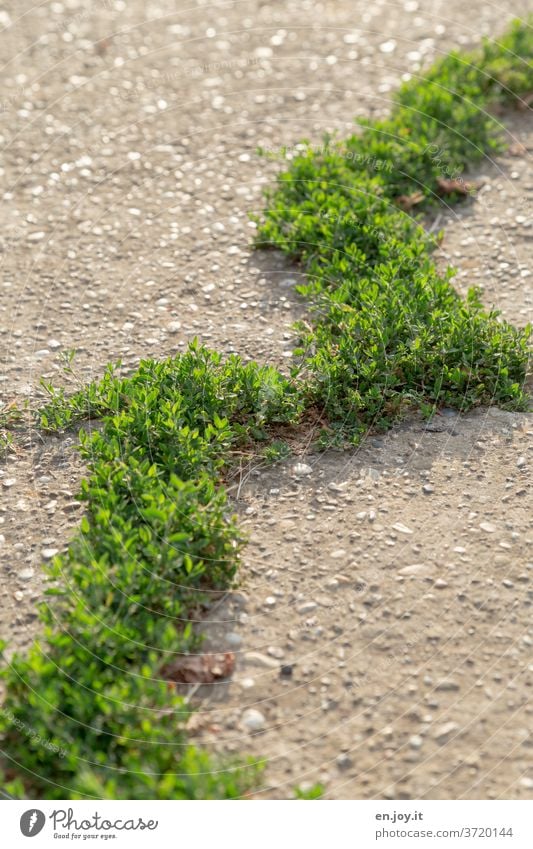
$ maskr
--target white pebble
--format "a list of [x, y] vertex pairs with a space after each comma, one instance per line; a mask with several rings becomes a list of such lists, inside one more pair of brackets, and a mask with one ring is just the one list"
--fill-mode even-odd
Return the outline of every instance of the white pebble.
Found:
[[313, 611], [317, 608], [317, 604], [311, 600], [310, 602], [306, 602], [302, 604], [297, 607], [297, 612], [300, 614], [305, 614]]
[[293, 468], [293, 473], [298, 476], [307, 475], [312, 474], [313, 468], [308, 465], [304, 463], [296, 463]]
[[410, 528], [403, 524], [399, 522], [392, 525], [393, 529], [400, 533], [406, 534], [409, 535], [413, 533], [413, 532]]
[[447, 742], [449, 738], [459, 730], [459, 725], [454, 722], [449, 722], [440, 726], [436, 731], [435, 736], [435, 740], [439, 743], [443, 743]]
[[245, 711], [242, 716], [242, 722], [245, 728], [251, 733], [255, 733], [264, 729], [266, 721], [264, 715], [256, 709], [250, 708]]

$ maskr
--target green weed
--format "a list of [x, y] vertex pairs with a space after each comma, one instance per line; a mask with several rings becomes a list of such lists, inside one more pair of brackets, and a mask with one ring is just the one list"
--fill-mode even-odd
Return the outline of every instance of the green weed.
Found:
[[[186, 744], [183, 729], [189, 712], [182, 700], [171, 694], [159, 671], [172, 656], [198, 648], [198, 637], [190, 626], [191, 612], [205, 604], [209, 593], [230, 585], [236, 573], [241, 540], [223, 489], [216, 483], [230, 451], [251, 441], [253, 432], [272, 423], [289, 423], [298, 416], [303, 403], [292, 383], [272, 369], [242, 363], [236, 356], [223, 363], [220, 357], [193, 343], [185, 354], [162, 362], [145, 361], [130, 378], [120, 378], [109, 368], [102, 379], [67, 399], [63, 393], [47, 386], [51, 399], [41, 412], [41, 424], [48, 430], [60, 430], [97, 413], [104, 425], [90, 434], [81, 431], [81, 451], [90, 472], [79, 493], [86, 510], [79, 533], [64, 555], [56, 556], [48, 567], [50, 604], [40, 605], [45, 641], [23, 658], [15, 657], [4, 672], [8, 691], [0, 721], [6, 755], [24, 778], [26, 792], [51, 798], [76, 798], [85, 794], [116, 798], [229, 798], [241, 795], [257, 782], [260, 766], [247, 763], [218, 765]], [[21, 725], [32, 730], [29, 739], [16, 731]]]
[[329, 138], [318, 152], [310, 147], [295, 158], [267, 196], [268, 205], [258, 231], [258, 245], [278, 247], [304, 268], [308, 281], [297, 290], [311, 302], [312, 322], [300, 323], [301, 374], [306, 378], [310, 401], [323, 407], [328, 417], [354, 442], [370, 426], [387, 427], [409, 407], [425, 408], [446, 405], [465, 410], [477, 405], [495, 403], [512, 410], [526, 409], [528, 402], [523, 388], [528, 360], [530, 328], [514, 329], [493, 310], [485, 310], [474, 288], [463, 301], [452, 287], [453, 270], [439, 273], [431, 256], [439, 242], [406, 209], [433, 205], [444, 185], [447, 204], [470, 192], [461, 176], [466, 165], [502, 148], [499, 126], [487, 110], [494, 98], [518, 97], [533, 89], [533, 71], [528, 59], [533, 53], [533, 29], [515, 23], [507, 36], [469, 55], [452, 54], [439, 62], [421, 79], [411, 80], [400, 88], [390, 119], [365, 123], [362, 132], [334, 145]]

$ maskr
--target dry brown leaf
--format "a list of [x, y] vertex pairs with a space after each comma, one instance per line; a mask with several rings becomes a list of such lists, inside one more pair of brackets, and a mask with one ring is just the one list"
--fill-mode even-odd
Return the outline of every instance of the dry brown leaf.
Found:
[[402, 195], [397, 198], [397, 202], [399, 206], [406, 210], [410, 209], [424, 200], [424, 194], [421, 192], [416, 192], [410, 195]]
[[214, 682], [231, 676], [235, 667], [235, 655], [231, 652], [215, 654], [191, 655], [184, 655], [177, 658], [163, 668], [162, 673], [166, 679], [175, 683], [201, 684]]
[[441, 194], [448, 195], [455, 193], [463, 195], [470, 195], [474, 193], [477, 188], [475, 183], [465, 181], [461, 179], [457, 179], [437, 178], [437, 184]]

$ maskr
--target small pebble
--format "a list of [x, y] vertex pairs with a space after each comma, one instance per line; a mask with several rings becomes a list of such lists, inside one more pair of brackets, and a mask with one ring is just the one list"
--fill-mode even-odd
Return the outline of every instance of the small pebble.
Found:
[[413, 575], [428, 575], [432, 571], [432, 567], [425, 564], [414, 564], [402, 568], [399, 570], [399, 574], [408, 576]]
[[298, 463], [293, 466], [293, 471], [294, 475], [299, 476], [304, 476], [312, 474], [313, 469], [308, 465], [304, 463]]
[[275, 658], [280, 659], [284, 658], [284, 650], [279, 647], [270, 646], [267, 650], [268, 655]]
[[242, 723], [246, 729], [251, 733], [259, 732], [265, 728], [266, 721], [264, 715], [256, 709], [251, 708], [244, 711], [242, 718]]
[[395, 523], [392, 527], [394, 531], [395, 530], [400, 533], [411, 535], [413, 532], [410, 528], [403, 524], [399, 522]]
[[456, 691], [460, 689], [460, 687], [458, 683], [450, 679], [444, 679], [438, 682], [435, 689], [441, 691]]
[[268, 656], [258, 652], [249, 652], [244, 655], [244, 661], [253, 665], [258, 665], [262, 667], [273, 669], [278, 669], [278, 663], [275, 659], [268, 657]]
[[297, 607], [297, 612], [300, 614], [305, 614], [313, 611], [317, 608], [317, 604], [311, 601], [310, 602], [306, 602], [302, 604]]
[[435, 733], [434, 738], [438, 743], [443, 744], [447, 742], [453, 734], [454, 735], [459, 729], [459, 725], [454, 722], [449, 722], [442, 725], [437, 728]]
[[226, 634], [226, 640], [227, 644], [233, 647], [239, 647], [242, 643], [242, 638], [240, 634], [233, 632], [229, 632], [231, 633]]
[[344, 770], [348, 769], [353, 765], [353, 761], [347, 753], [341, 753], [336, 759], [336, 765], [340, 770]]

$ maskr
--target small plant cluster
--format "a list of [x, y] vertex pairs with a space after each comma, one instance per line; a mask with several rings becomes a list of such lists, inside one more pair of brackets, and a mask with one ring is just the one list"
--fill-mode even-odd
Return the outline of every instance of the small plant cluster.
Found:
[[[355, 442], [370, 425], [387, 427], [408, 405], [429, 413], [441, 404], [465, 409], [481, 403], [497, 403], [509, 409], [523, 409], [527, 402], [523, 391], [528, 355], [529, 327], [521, 332], [502, 320], [496, 311], [485, 311], [474, 288], [463, 301], [451, 285], [453, 270], [440, 274], [430, 256], [440, 237], [433, 237], [405, 210], [434, 203], [444, 188], [449, 203], [466, 193], [464, 181], [444, 179], [450, 174], [461, 175], [466, 165], [502, 148], [497, 124], [486, 109], [495, 98], [516, 99], [533, 90], [533, 70], [528, 60], [533, 54], [533, 28], [516, 23], [499, 43], [485, 43], [477, 53], [468, 55], [453, 53], [436, 64], [423, 79], [409, 81], [399, 90], [391, 116], [385, 120], [365, 123], [363, 131], [342, 142], [328, 142], [320, 149], [305, 150], [295, 157], [268, 195], [268, 208], [258, 230], [258, 245], [275, 246], [302, 264], [309, 280], [297, 290], [312, 301], [313, 324], [301, 323], [301, 355], [308, 378], [308, 396], [325, 410], [329, 419]], [[368, 161], [384, 163], [378, 173], [370, 173]]]
[[[34, 647], [27, 657], [14, 657], [5, 672], [7, 695], [1, 720], [4, 752], [20, 777], [8, 790], [53, 798], [92, 796], [100, 798], [228, 798], [241, 795], [257, 780], [258, 765], [216, 764], [186, 743], [183, 728], [189, 712], [182, 699], [173, 694], [160, 671], [171, 659], [199, 647], [190, 620], [213, 592], [229, 585], [235, 576], [241, 540], [223, 488], [217, 485], [229, 452], [261, 437], [267, 424], [293, 422], [303, 406], [294, 385], [271, 368], [242, 363], [236, 356], [223, 363], [219, 356], [193, 343], [185, 354], [162, 362], [144, 361], [132, 377], [120, 378], [109, 368], [101, 381], [66, 399], [63, 392], [48, 388], [53, 397], [41, 413], [41, 423], [47, 430], [62, 430], [81, 418], [103, 417], [103, 429], [81, 434], [81, 450], [89, 469], [88, 479], [82, 482], [81, 499], [87, 508], [79, 532], [65, 555], [56, 556], [48, 566], [50, 602], [40, 606], [45, 642]], [[60, 758], [38, 740], [48, 740], [66, 753]], [[19, 735], [14, 718], [32, 730], [32, 737]]]
[[[451, 166], [460, 168], [500, 144], [484, 109], [491, 99], [533, 89], [525, 57], [531, 54], [531, 34], [518, 24], [497, 44], [486, 44], [474, 58], [451, 54], [423, 79], [403, 86], [390, 120], [374, 123], [348, 141], [298, 155], [272, 195], [260, 231], [260, 242], [277, 246], [304, 265], [309, 281], [298, 290], [312, 302], [313, 325], [302, 325], [301, 364], [288, 379], [274, 369], [223, 358], [194, 342], [184, 354], [161, 362], [146, 360], [127, 378], [108, 367], [102, 379], [69, 396], [45, 383], [51, 400], [39, 413], [42, 428], [57, 432], [94, 417], [102, 424], [79, 438], [89, 472], [79, 495], [87, 510], [69, 550], [48, 563], [49, 600], [40, 606], [44, 635], [25, 657], [13, 656], [3, 672], [6, 696], [0, 722], [6, 766], [5, 786], [12, 795], [54, 798], [236, 798], [257, 784], [261, 764], [217, 762], [188, 743], [185, 728], [190, 709], [165, 680], [164, 668], [173, 657], [197, 650], [199, 637], [191, 626], [212, 594], [233, 582], [242, 542], [222, 484], [233, 455], [263, 440], [262, 460], [272, 463], [287, 455], [287, 445], [275, 436], [318, 410], [341, 439], [355, 439], [371, 425], [388, 426], [408, 404], [429, 412], [439, 403], [465, 408], [486, 401], [520, 409], [525, 403], [522, 387], [527, 353], [527, 336], [483, 309], [475, 290], [463, 302], [451, 286], [452, 271], [440, 275], [430, 257], [437, 240], [396, 206], [402, 196], [420, 192], [430, 202], [443, 163], [434, 150], [446, 150]], [[318, 798], [323, 788], [296, 791], [297, 798]], [[368, 162], [385, 162], [369, 176]]]

